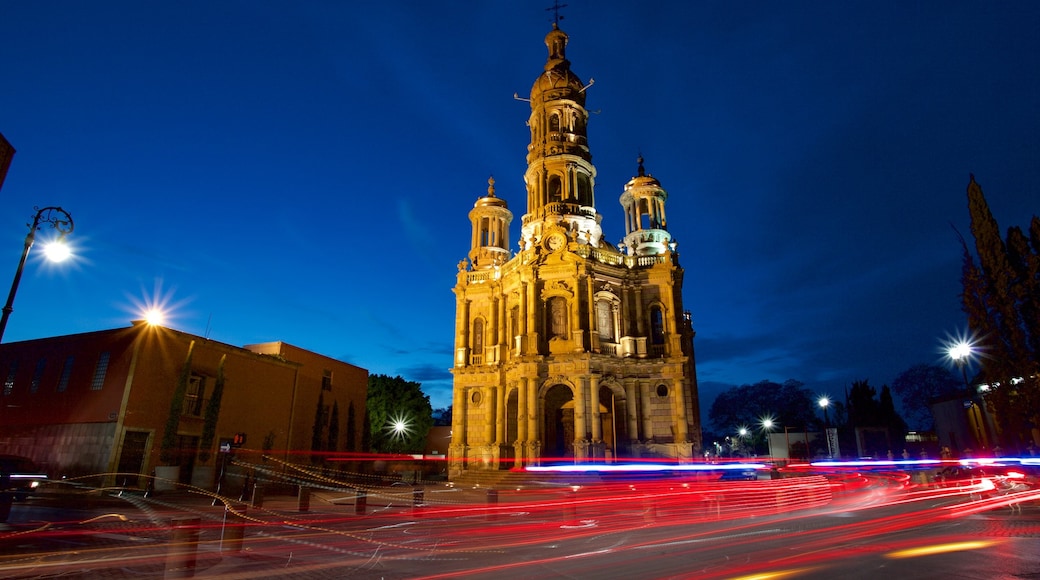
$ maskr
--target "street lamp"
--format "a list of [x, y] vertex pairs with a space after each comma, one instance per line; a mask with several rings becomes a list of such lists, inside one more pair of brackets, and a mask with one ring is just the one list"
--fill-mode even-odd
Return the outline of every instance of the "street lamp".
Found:
[[975, 394], [972, 390], [967, 377], [967, 366], [975, 352], [974, 344], [965, 340], [959, 340], [947, 345], [946, 354], [961, 371], [965, 389], [965, 395], [972, 398], [964, 403], [969, 415], [969, 423], [974, 423], [976, 440], [980, 446], [985, 446], [981, 413], [978, 405], [975, 400]]
[[828, 398], [825, 394], [818, 399], [818, 405], [823, 409], [824, 419], [824, 436], [827, 444], [828, 458], [833, 457], [833, 452], [829, 435], [829, 427], [828, 408], [830, 404], [829, 396]]
[[966, 391], [970, 393], [971, 389], [967, 377], [967, 365], [974, 354], [974, 346], [969, 342], [963, 340], [949, 345], [946, 354], [961, 371]]
[[69, 253], [66, 246], [63, 251], [56, 248], [52, 249], [51, 246], [58, 244], [64, 246], [64, 238], [73, 231], [74, 227], [71, 215], [60, 207], [51, 206], [40, 209], [36, 208], [36, 213], [32, 222], [29, 226], [29, 232], [25, 239], [23, 251], [13, 281], [7, 301], [2, 310], [2, 317], [0, 317], [0, 341], [1, 341], [10, 315], [13, 310], [13, 303], [28, 254], [35, 240], [36, 232], [40, 230], [44, 224], [49, 224], [60, 234], [56, 241], [45, 248], [45, 253], [49, 259], [59, 261], [68, 257]]

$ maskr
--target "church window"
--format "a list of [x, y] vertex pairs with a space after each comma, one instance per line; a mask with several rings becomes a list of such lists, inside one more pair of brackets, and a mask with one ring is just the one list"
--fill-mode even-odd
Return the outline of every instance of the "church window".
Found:
[[37, 361], [36, 367], [30, 384], [30, 393], [35, 393], [38, 391], [42, 375], [46, 365], [46, 358], [42, 358]]
[[664, 332], [663, 312], [659, 306], [654, 306], [650, 311], [650, 341], [652, 345], [663, 345], [665, 341]]
[[560, 118], [558, 113], [553, 113], [549, 119], [549, 132], [558, 132], [560, 129]]
[[11, 364], [8, 370], [8, 374], [3, 387], [3, 395], [8, 396], [13, 393], [15, 384], [15, 378], [18, 366], [18, 361], [14, 360]]
[[659, 384], [656, 388], [656, 393], [658, 397], [663, 398], [668, 396], [668, 387], [663, 384]]
[[331, 392], [332, 388], [332, 371], [328, 369], [323, 369], [321, 384], [321, 390]]
[[472, 349], [474, 354], [482, 354], [484, 347], [484, 323], [482, 319], [479, 319], [474, 322], [473, 331]]
[[589, 176], [579, 172], [577, 180], [578, 196], [578, 203], [585, 206], [592, 206], [592, 191], [591, 182]]
[[548, 187], [548, 199], [549, 203], [562, 201], [562, 185], [560, 177], [554, 175], [549, 178]]
[[614, 342], [614, 331], [613, 310], [610, 302], [606, 300], [599, 300], [596, 305], [597, 321], [597, 328], [600, 338], [609, 342]]

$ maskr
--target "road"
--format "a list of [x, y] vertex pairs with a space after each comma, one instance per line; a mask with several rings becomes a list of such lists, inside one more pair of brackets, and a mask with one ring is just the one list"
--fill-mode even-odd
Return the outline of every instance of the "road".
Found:
[[145, 497], [140, 493], [89, 493], [82, 496], [40, 497], [15, 505], [8, 523], [0, 530], [0, 575], [6, 578], [381, 578], [814, 578], [877, 578], [896, 573], [901, 578], [1019, 578], [1040, 576], [1040, 492], [1030, 489], [1011, 496], [974, 484], [951, 487], [913, 484], [905, 476], [857, 474], [853, 477], [806, 477], [768, 481], [734, 482], [666, 480], [616, 481], [592, 486], [497, 492], [434, 486], [415, 494], [411, 488], [370, 489], [363, 514], [355, 506], [353, 493], [332, 489], [313, 492], [304, 512], [297, 498], [286, 495], [268, 497], [260, 508], [233, 501], [213, 507], [212, 496], [182, 491]]

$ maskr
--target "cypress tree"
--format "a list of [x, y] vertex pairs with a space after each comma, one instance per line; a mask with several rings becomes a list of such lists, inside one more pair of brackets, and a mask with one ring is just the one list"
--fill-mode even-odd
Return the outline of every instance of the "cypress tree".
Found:
[[1010, 229], [1005, 243], [979, 184], [971, 177], [967, 192], [972, 231], [979, 263], [976, 268], [965, 243], [965, 260], [962, 276], [964, 289], [963, 304], [973, 334], [982, 340], [982, 369], [977, 380], [991, 385], [985, 396], [987, 405], [998, 417], [998, 436], [1004, 443], [1018, 447], [1038, 423], [1040, 407], [1036, 356], [1040, 324], [1037, 320], [1038, 301], [1037, 288], [1037, 248], [1040, 244], [1040, 224], [1035, 216], [1031, 222], [1029, 243], [1019, 228]]
[[328, 427], [328, 436], [326, 449], [329, 451], [337, 451], [339, 432], [339, 416], [338, 401], [334, 401]]
[[200, 460], [204, 462], [208, 461], [210, 453], [210, 449], [214, 438], [220, 410], [222, 395], [225, 383], [225, 369], [226, 355], [222, 355], [219, 363], [215, 385], [205, 410], [203, 427], [200, 445]]
[[356, 413], [354, 402], [350, 401], [347, 412], [346, 427], [346, 433], [345, 450], [349, 452], [353, 452], [357, 451], [357, 436]]

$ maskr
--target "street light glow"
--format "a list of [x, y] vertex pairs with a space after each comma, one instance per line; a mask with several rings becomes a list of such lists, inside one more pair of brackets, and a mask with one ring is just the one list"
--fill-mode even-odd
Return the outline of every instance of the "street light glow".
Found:
[[58, 241], [50, 242], [43, 246], [43, 250], [44, 254], [49, 261], [56, 263], [60, 263], [71, 257], [71, 249], [68, 244], [61, 240], [56, 240]]
[[819, 406], [825, 410], [826, 410], [830, 403], [830, 401], [828, 397], [827, 396], [823, 396], [819, 398], [818, 402]]
[[947, 355], [954, 361], [958, 363], [964, 362], [973, 355], [974, 350], [972, 344], [966, 341], [959, 341], [948, 346]]

